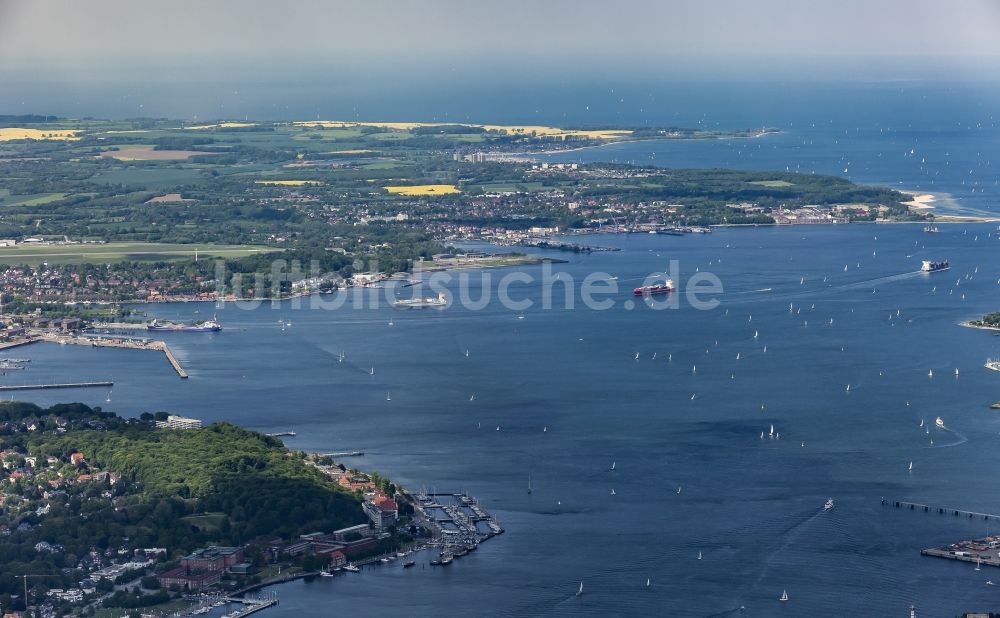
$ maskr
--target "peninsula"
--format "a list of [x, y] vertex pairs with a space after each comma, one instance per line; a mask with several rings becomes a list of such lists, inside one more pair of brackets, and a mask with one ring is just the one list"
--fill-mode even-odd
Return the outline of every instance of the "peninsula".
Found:
[[[547, 164], [517, 154], [641, 139], [767, 139], [774, 129], [705, 130], [676, 127], [567, 127], [405, 122], [322, 121], [278, 122], [221, 120], [195, 123], [145, 117], [120, 121], [25, 115], [0, 117], [0, 259], [4, 306], [22, 312], [69, 305], [253, 298], [273, 299], [334, 290], [396, 275], [404, 278], [420, 261], [425, 268], [438, 256], [459, 254], [451, 244], [468, 239], [515, 246], [574, 248], [553, 236], [593, 232], [641, 233], [717, 225], [810, 224], [929, 219], [934, 215], [908, 207], [909, 196], [891, 189], [856, 185], [843, 178], [785, 172], [679, 169], [612, 164]], [[532, 256], [500, 255], [485, 259], [447, 260], [450, 267], [498, 267], [537, 262]]]
[[203, 427], [200, 421], [157, 412], [130, 419], [81, 404], [56, 405], [45, 409], [30, 403], [4, 402], [0, 404], [0, 458], [5, 472], [0, 482], [0, 601], [4, 609], [28, 606], [49, 615], [84, 614], [99, 608], [141, 608], [147, 613], [193, 606], [189, 594], [210, 592], [227, 599], [253, 587], [298, 576], [338, 571], [432, 545], [456, 558], [503, 530], [490, 515], [464, 495], [455, 495], [455, 502], [473, 510], [467, 516], [454, 512], [448, 521], [467, 519], [488, 523], [488, 533], [474, 527], [446, 539], [430, 508], [456, 509], [440, 496], [415, 496], [375, 473], [366, 474], [337, 463], [332, 456], [291, 451], [278, 439], [221, 422]]

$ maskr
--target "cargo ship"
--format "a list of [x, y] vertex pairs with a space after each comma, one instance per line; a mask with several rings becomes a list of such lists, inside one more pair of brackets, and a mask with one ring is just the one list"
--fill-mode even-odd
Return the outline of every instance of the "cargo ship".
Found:
[[215, 318], [210, 320], [188, 324], [183, 324], [167, 321], [160, 321], [155, 319], [145, 325], [148, 331], [163, 332], [193, 332], [200, 333], [221, 331], [222, 327]]
[[923, 260], [921, 268], [921, 272], [935, 272], [948, 270], [950, 268], [950, 264], [947, 260], [939, 261]]
[[638, 296], [651, 295], [658, 295], [667, 294], [676, 290], [676, 286], [672, 280], [668, 278], [662, 283], [657, 283], [634, 288], [634, 295]]

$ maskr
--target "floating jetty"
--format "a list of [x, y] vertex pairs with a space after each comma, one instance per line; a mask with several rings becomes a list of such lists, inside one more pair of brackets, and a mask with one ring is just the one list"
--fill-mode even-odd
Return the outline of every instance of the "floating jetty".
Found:
[[0, 386], [0, 391], [15, 391], [34, 390], [57, 389], [87, 388], [104, 387], [112, 387], [114, 383], [111, 381], [99, 381], [97, 382], [63, 383], [49, 384], [27, 385], [4, 385]]
[[297, 434], [293, 431], [285, 431], [283, 432], [267, 433], [266, 436], [271, 437], [295, 437]]
[[[417, 494], [411, 503], [434, 532], [435, 537], [445, 539], [445, 544], [454, 543], [472, 543], [476, 544], [505, 532], [494, 516], [489, 513], [471, 496], [466, 493], [433, 492]], [[479, 529], [480, 522], [488, 526], [489, 532]], [[443, 515], [436, 514], [436, 510], [442, 511]]]
[[335, 458], [340, 457], [358, 457], [364, 455], [364, 451], [351, 451], [345, 452], [323, 453], [318, 456], [325, 457]]

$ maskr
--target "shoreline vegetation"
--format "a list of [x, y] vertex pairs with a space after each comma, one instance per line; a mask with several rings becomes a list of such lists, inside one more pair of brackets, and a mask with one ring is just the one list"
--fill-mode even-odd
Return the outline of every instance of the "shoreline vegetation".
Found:
[[974, 320], [969, 320], [959, 323], [963, 326], [971, 328], [996, 331], [1000, 331], [1000, 312], [993, 312], [985, 315], [981, 318]]
[[[643, 233], [659, 229], [776, 224], [929, 221], [927, 202], [888, 188], [857, 185], [843, 178], [797, 173], [665, 168], [616, 164], [548, 164], [518, 160], [517, 153], [593, 146], [630, 140], [760, 138], [778, 131], [770, 128], [709, 130], [678, 127], [508, 125], [404, 122], [211, 120], [192, 124], [166, 119], [80, 120], [30, 115], [0, 116], [4, 138], [0, 166], [0, 254], [3, 306], [51, 309], [55, 306], [230, 299], [283, 299], [355, 285], [355, 281], [401, 278], [432, 263], [435, 256], [458, 253], [451, 244], [474, 240], [500, 246], [549, 246], [553, 237], [600, 232]], [[541, 263], [544, 258], [511, 256], [447, 263], [445, 269], [499, 267]]]
[[[0, 548], [0, 601], [7, 610], [23, 603], [19, 573], [37, 573], [30, 583], [29, 600], [33, 606], [51, 590], [74, 590], [73, 596], [47, 596], [66, 612], [88, 605], [133, 608], [175, 603], [184, 590], [164, 578], [199, 580], [202, 570], [177, 568], [193, 550], [209, 545], [236, 548], [248, 568], [225, 574], [220, 584], [243, 591], [284, 580], [271, 574], [279, 565], [303, 575], [317, 572], [330, 561], [317, 553], [285, 554], [282, 548], [318, 531], [351, 530], [348, 536], [323, 538], [327, 551], [336, 546], [360, 565], [388, 552], [411, 546], [424, 533], [401, 522], [372, 535], [355, 526], [369, 521], [362, 504], [386, 497], [406, 520], [413, 511], [405, 494], [388, 479], [339, 466], [330, 457], [290, 450], [278, 439], [222, 422], [206, 426], [187, 418], [188, 427], [168, 426], [176, 418], [160, 412], [131, 419], [81, 404], [58, 404], [45, 409], [28, 402], [0, 402], [0, 454], [6, 474], [0, 485], [0, 529], [5, 536]], [[113, 584], [136, 583], [135, 592], [115, 592]], [[44, 494], [37, 491], [36, 484], [47, 486]]]

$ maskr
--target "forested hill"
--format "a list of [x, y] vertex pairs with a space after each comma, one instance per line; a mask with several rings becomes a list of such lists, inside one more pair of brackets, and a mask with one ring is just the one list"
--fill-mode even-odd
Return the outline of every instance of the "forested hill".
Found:
[[[289, 451], [276, 439], [224, 423], [188, 430], [156, 429], [147, 415], [147, 420], [127, 419], [77, 403], [44, 409], [29, 403], [0, 402], [0, 455], [7, 469], [0, 485], [0, 567], [0, 593], [15, 593], [20, 585], [14, 576], [22, 572], [49, 573], [58, 578], [73, 580], [71, 572], [90, 552], [124, 548], [165, 547], [175, 557], [204, 544], [238, 545], [257, 537], [292, 537], [317, 530], [329, 531], [365, 521], [359, 497], [342, 489], [333, 480], [305, 462], [305, 454]], [[38, 551], [35, 545], [44, 542], [57, 547], [57, 551]]]

